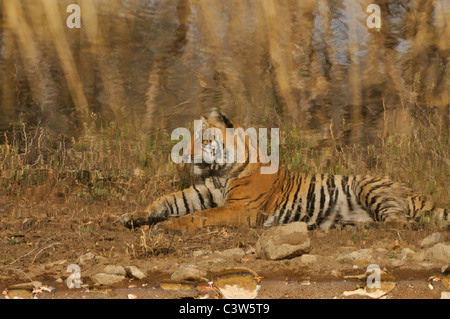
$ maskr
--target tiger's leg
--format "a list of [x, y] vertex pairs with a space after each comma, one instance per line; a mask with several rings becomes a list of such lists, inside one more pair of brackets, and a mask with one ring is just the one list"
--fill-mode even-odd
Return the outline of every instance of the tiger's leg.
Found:
[[165, 232], [183, 232], [196, 230], [208, 226], [247, 226], [252, 227], [256, 226], [257, 216], [257, 211], [250, 209], [242, 209], [242, 207], [235, 207], [228, 205], [224, 205], [224, 206], [208, 209], [165, 221], [156, 225], [157, 230], [161, 230]]
[[137, 227], [144, 225], [150, 225], [158, 223], [172, 217], [177, 217], [222, 205], [224, 201], [222, 193], [219, 189], [206, 186], [207, 185], [194, 185], [186, 189], [164, 196], [160, 198], [148, 206], [146, 210], [123, 214], [120, 218], [123, 225], [128, 228]]

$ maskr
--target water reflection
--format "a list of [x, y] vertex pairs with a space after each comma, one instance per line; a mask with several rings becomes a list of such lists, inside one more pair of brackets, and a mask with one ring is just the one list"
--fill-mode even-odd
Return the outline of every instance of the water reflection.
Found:
[[348, 130], [342, 123], [350, 124], [358, 142], [361, 138], [361, 127], [370, 128], [376, 133], [384, 124], [380, 122], [386, 112], [394, 117], [405, 110], [414, 111], [435, 107], [448, 125], [448, 71], [450, 30], [446, 18], [450, 13], [450, 8], [446, 0], [404, 2], [396, 1], [381, 5], [382, 29], [369, 29], [366, 24], [368, 1], [277, 1], [269, 0], [225, 1], [175, 0], [160, 1], [78, 0], [82, 13], [82, 28], [69, 30], [65, 24], [67, 6], [75, 1], [40, 0], [4, 0], [1, 7], [0, 42], [0, 75], [1, 79], [0, 132], [20, 121], [43, 125], [56, 132], [71, 136], [83, 133], [83, 123], [93, 118], [100, 119], [105, 123], [126, 121], [133, 115], [145, 131], [157, 128], [173, 129], [215, 106], [245, 125], [279, 124], [281, 119], [289, 119], [330, 136], [330, 123], [336, 132]]

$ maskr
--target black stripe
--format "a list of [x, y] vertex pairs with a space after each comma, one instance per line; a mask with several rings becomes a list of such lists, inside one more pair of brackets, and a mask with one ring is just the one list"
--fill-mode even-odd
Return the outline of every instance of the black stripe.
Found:
[[412, 211], [412, 212], [415, 217], [415, 214], [417, 210], [415, 202], [415, 200], [418, 196], [419, 195], [414, 195], [416, 196], [413, 196], [409, 198], [411, 203]]
[[378, 213], [383, 202], [381, 202], [383, 201], [379, 202], [373, 211], [368, 211], [370, 212], [372, 217], [375, 221], [379, 221], [378, 217]]
[[339, 189], [336, 188], [334, 192], [333, 191], [334, 195], [334, 199], [331, 203], [330, 201], [330, 206], [326, 215], [327, 216], [329, 216], [329, 212], [330, 214], [332, 210], [333, 211], [336, 206], [337, 200], [339, 197]]
[[[297, 185], [298, 185], [296, 190], [295, 193], [290, 210], [292, 212], [294, 212], [294, 207], [296, 203], [301, 186], [302, 182], [302, 176], [299, 174], [297, 178]], [[295, 211], [294, 219], [296, 218], [299, 213], [298, 211]], [[300, 210], [301, 212], [301, 208], [300, 206]]]
[[326, 199], [323, 182], [324, 180], [324, 174], [321, 174], [320, 177], [320, 193], [317, 195], [320, 195], [319, 200], [319, 209], [315, 223], [318, 225], [319, 225], [319, 221], [323, 220], [322, 219], [321, 216], [323, 212], [323, 209], [325, 205], [325, 199]]
[[242, 182], [237, 184], [226, 190], [225, 196], [226, 195], [232, 190], [238, 187], [245, 186], [246, 186], [251, 182], [249, 181], [244, 181], [246, 182]]
[[[370, 198], [370, 196], [373, 190], [380, 188], [384, 186], [388, 187], [393, 185], [392, 181], [387, 183], [384, 183], [380, 185], [378, 185], [371, 189], [367, 195], [366, 200], [366, 209], [370, 212], [372, 209], [372, 205], [383, 195], [376, 195], [375, 193], [371, 199]], [[414, 201], [412, 201], [413, 208], [414, 210]], [[369, 198], [370, 200], [370, 203], [368, 202]]]
[[205, 184], [205, 186], [208, 191], [210, 203], [210, 207], [213, 208], [217, 207], [218, 206], [214, 201], [213, 195], [212, 194], [208, 187]]
[[[278, 170], [276, 180], [277, 180], [277, 184], [272, 187], [272, 189], [271, 196], [266, 196], [265, 200], [259, 205], [258, 205], [257, 209], [261, 210], [265, 210], [268, 204], [273, 197], [271, 197], [277, 194], [276, 190], [279, 189], [280, 183], [280, 175], [282, 171], [283, 170]], [[275, 207], [277, 206], [277, 203], [276, 202]], [[272, 214], [268, 214], [268, 216], [270, 215]], [[272, 213], [273, 215], [273, 210]], [[266, 194], [265, 192], [264, 194]]]
[[291, 213], [291, 211], [289, 208], [286, 212], [282, 222], [284, 224], [288, 223]]
[[331, 213], [334, 209], [336, 205], [337, 199], [339, 195], [339, 189], [335, 188], [332, 192], [328, 193], [330, 194], [329, 206], [325, 213], [324, 213], [317, 223], [320, 227], [320, 225], [324, 220], [326, 221], [329, 217]]
[[227, 202], [232, 201], [243, 200], [248, 199], [251, 197], [249, 196], [245, 196], [245, 197], [229, 198], [228, 197]]
[[315, 177], [314, 175], [311, 179], [307, 197], [307, 209], [308, 217], [310, 217], [313, 215], [315, 203]]
[[383, 198], [377, 206], [376, 209], [376, 211], [374, 211], [374, 219], [377, 221], [383, 221], [385, 218], [384, 214], [382, 215], [381, 215], [383, 211], [387, 210], [392, 207], [390, 206], [383, 206], [383, 207], [380, 211], [380, 206], [389, 202], [390, 201], [397, 201], [395, 200], [397, 199], [393, 198], [385, 197], [387, 198]]
[[[387, 183], [383, 183], [379, 185], [374, 186], [374, 187], [369, 190], [368, 191], [366, 195], [365, 201], [366, 207], [366, 209], [370, 210], [371, 203], [370, 205], [369, 203], [369, 199], [372, 194], [373, 191], [383, 187], [388, 187], [393, 185], [392, 181]], [[375, 197], [377, 197], [376, 194]], [[372, 204], [372, 199], [371, 202]]]
[[334, 191], [335, 187], [335, 176], [333, 175], [328, 175], [327, 185], [328, 187], [329, 192], [332, 191]]
[[279, 206], [282, 201], [283, 201], [283, 197], [285, 185], [286, 175], [289, 172], [285, 170], [283, 178], [279, 178], [278, 181], [278, 183], [275, 188], [280, 190], [279, 193], [283, 196], [276, 196], [277, 200], [275, 204], [274, 211], [279, 210]]
[[425, 200], [422, 198], [420, 198], [422, 202], [421, 201], [421, 206], [419, 210], [420, 212], [422, 210], [425, 205]]
[[241, 164], [241, 168], [240, 166], [234, 173], [233, 171], [233, 176], [236, 177], [243, 171], [244, 171], [247, 165], [249, 164], [247, 160], [246, 162]]
[[193, 187], [193, 188], [196, 192], [200, 202], [201, 207], [203, 210], [207, 208], [206, 207], [204, 203], [204, 200], [201, 194], [197, 189], [194, 184]]
[[327, 181], [328, 193], [330, 197], [329, 200], [329, 204], [327, 209], [323, 215], [323, 218], [320, 220], [327, 220], [336, 207], [337, 200], [339, 195], [339, 191], [335, 184], [335, 175], [327, 175]]
[[176, 199], [175, 195], [173, 195], [173, 198], [176, 210], [177, 215], [179, 215], [179, 210]]
[[173, 210], [172, 205], [169, 204], [166, 198], [165, 201], [166, 205], [170, 210], [170, 215], [174, 215], [173, 212]]
[[326, 196], [325, 195], [324, 187], [322, 184], [320, 194], [320, 211], [322, 211], [324, 207], [325, 203]]
[[262, 193], [261, 194], [257, 196], [257, 198], [248, 202], [248, 204], [250, 204], [257, 201], [263, 196], [267, 193], [264, 193], [266, 192]]
[[[291, 178], [290, 177], [289, 182], [286, 192], [285, 200], [283, 206], [280, 211], [281, 216], [284, 212], [290, 196], [292, 188], [294, 187], [295, 183], [293, 180], [293, 178]], [[283, 223], [287, 223], [287, 221], [286, 217], [290, 217], [287, 215], [290, 215], [289, 210], [288, 211], [284, 219], [283, 218]]]
[[380, 197], [380, 195], [377, 195], [373, 196], [370, 202], [368, 207], [367, 208], [368, 211], [371, 211], [372, 209], [372, 207], [375, 203]]
[[348, 178], [344, 179], [344, 177], [341, 182], [342, 189], [346, 198], [348, 207], [350, 212], [353, 211], [353, 205], [351, 201], [351, 197], [350, 190], [348, 186]]
[[364, 184], [362, 183], [358, 185], [360, 188], [360, 189], [357, 195], [357, 199], [360, 204], [361, 202], [361, 195], [365, 188], [369, 185], [373, 183], [376, 183], [382, 180], [382, 178], [376, 179], [370, 179], [365, 183]]
[[342, 181], [346, 182], [344, 183], [347, 184], [348, 184], [348, 181], [349, 177], [347, 176], [342, 176]]
[[323, 184], [321, 187], [320, 193], [320, 197], [319, 201], [320, 205], [319, 206], [319, 210], [315, 223], [318, 227], [321, 224], [324, 218], [323, 214], [323, 210], [325, 202], [325, 194]]
[[301, 215], [302, 205], [302, 199], [300, 196], [299, 201], [299, 203], [298, 208], [295, 213], [293, 221], [298, 221]]
[[182, 191], [182, 196], [183, 200], [186, 210], [186, 214], [189, 214], [190, 212], [190, 208], [189, 208], [187, 200], [185, 196], [184, 191]]
[[290, 171], [285, 171], [284, 176], [282, 180], [281, 188], [281, 192], [283, 195], [285, 191], [286, 181], [288, 181], [289, 183], [290, 179]]

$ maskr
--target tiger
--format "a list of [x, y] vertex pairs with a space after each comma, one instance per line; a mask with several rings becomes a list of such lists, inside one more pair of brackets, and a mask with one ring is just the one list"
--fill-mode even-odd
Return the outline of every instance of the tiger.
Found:
[[[447, 209], [436, 208], [433, 203], [404, 185], [385, 177], [362, 175], [349, 176], [326, 174], [307, 174], [300, 172], [294, 172], [281, 167], [273, 174], [261, 174], [262, 161], [250, 161], [249, 151], [254, 146], [250, 138], [235, 138], [245, 147], [245, 160], [241, 162], [223, 161], [206, 162], [190, 161], [194, 183], [190, 187], [161, 197], [152, 203], [143, 211], [124, 214], [119, 218], [125, 227], [132, 228], [144, 225], [152, 225], [160, 231], [181, 233], [200, 229], [209, 226], [245, 226], [249, 227], [281, 225], [298, 221], [305, 222], [309, 230], [317, 229], [326, 229], [350, 226], [378, 224], [382, 223], [387, 226], [413, 228], [417, 227], [425, 213], [430, 212], [438, 216], [448, 228], [449, 216]], [[207, 116], [202, 118], [202, 133], [209, 128], [217, 129], [226, 137], [226, 128], [239, 128], [233, 122], [218, 110], [214, 110]], [[201, 153], [206, 154], [218, 149], [210, 146], [218, 140], [212, 135], [201, 143]], [[192, 146], [188, 155], [193, 159], [199, 156]], [[227, 144], [224, 138], [222, 142], [224, 157], [228, 153]]]

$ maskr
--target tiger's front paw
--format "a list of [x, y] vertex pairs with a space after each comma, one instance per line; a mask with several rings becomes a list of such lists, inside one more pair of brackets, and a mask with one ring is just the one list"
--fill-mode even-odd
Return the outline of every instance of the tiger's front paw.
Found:
[[120, 216], [120, 220], [123, 225], [124, 226], [130, 229], [144, 225], [147, 223], [148, 217], [146, 212], [133, 212], [131, 213], [127, 213]]
[[167, 219], [167, 218], [157, 214], [149, 212], [144, 212], [139, 212], [128, 213], [121, 215], [120, 220], [122, 224], [126, 227], [130, 229], [144, 225], [152, 225], [158, 223]]

